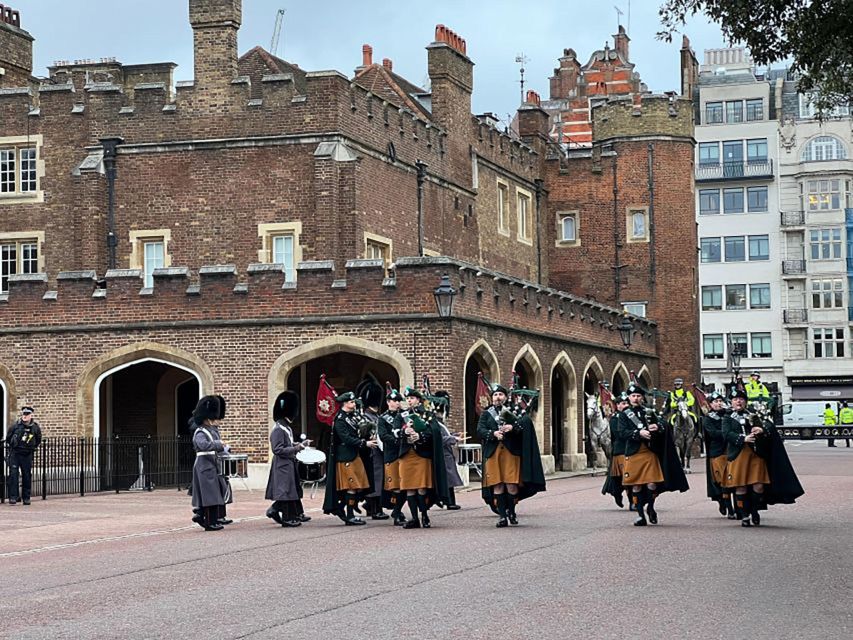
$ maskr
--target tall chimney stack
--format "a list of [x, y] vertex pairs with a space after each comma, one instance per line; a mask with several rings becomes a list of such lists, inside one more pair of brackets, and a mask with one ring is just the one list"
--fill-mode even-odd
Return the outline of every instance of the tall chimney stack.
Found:
[[622, 57], [624, 61], [629, 62], [629, 45], [630, 39], [623, 25], [619, 25], [617, 34], [614, 35], [614, 48]]
[[196, 90], [207, 91], [228, 86], [238, 74], [238, 58], [237, 37], [242, 15], [242, 0], [189, 0], [189, 16], [194, 36], [194, 49], [195, 83]]
[[428, 72], [431, 83], [432, 95], [432, 114], [435, 121], [441, 126], [448, 130], [461, 128], [467, 134], [471, 116], [471, 97], [473, 89], [473, 62], [468, 58], [466, 41], [444, 25], [437, 25], [435, 31], [435, 41], [428, 46]]
[[19, 12], [0, 3], [0, 88], [7, 87], [20, 87], [29, 86], [32, 77], [33, 37], [20, 27], [20, 16]]

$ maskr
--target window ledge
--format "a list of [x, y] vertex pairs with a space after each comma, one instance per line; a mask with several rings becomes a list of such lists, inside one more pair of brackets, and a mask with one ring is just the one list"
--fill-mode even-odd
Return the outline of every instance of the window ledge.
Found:
[[580, 240], [558, 240], [554, 243], [556, 247], [577, 247], [581, 246]]
[[44, 201], [44, 195], [42, 190], [34, 192], [29, 192], [25, 194], [17, 193], [8, 193], [0, 194], [0, 200], [5, 204], [20, 204], [39, 203]]
[[519, 243], [529, 246], [533, 247], [533, 239], [531, 238], [529, 239], [521, 237], [518, 237], [517, 239]]

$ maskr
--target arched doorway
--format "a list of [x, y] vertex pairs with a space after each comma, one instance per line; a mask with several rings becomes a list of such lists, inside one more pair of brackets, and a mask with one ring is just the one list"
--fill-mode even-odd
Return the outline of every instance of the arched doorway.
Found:
[[546, 472], [553, 471], [553, 455], [545, 453], [551, 442], [546, 440], [545, 435], [544, 421], [545, 403], [550, 398], [545, 393], [543, 374], [540, 361], [534, 350], [529, 345], [525, 345], [518, 353], [514, 360], [513, 370], [518, 377], [518, 387], [539, 390], [538, 407], [533, 416], [533, 420], [538, 440], [543, 457], [543, 464], [546, 468]]
[[592, 467], [594, 461], [592, 457], [594, 454], [589, 442], [589, 418], [587, 410], [587, 402], [589, 397], [597, 395], [599, 390], [599, 383], [604, 380], [604, 372], [601, 365], [594, 355], [586, 365], [583, 381], [584, 400], [583, 419], [584, 428], [583, 439], [585, 451], [587, 458], [587, 465]]
[[407, 359], [398, 351], [385, 345], [350, 336], [331, 336], [302, 346], [280, 356], [272, 366], [269, 376], [269, 397], [267, 406], [271, 406], [277, 394], [286, 389], [299, 393], [302, 404], [300, 414], [302, 431], [323, 450], [328, 450], [330, 434], [329, 427], [316, 419], [315, 403], [321, 377], [325, 373], [327, 382], [339, 393], [355, 389], [362, 380], [371, 379], [384, 388], [387, 381], [397, 388], [413, 384], [413, 370]]
[[620, 394], [626, 390], [630, 381], [629, 372], [623, 363], [619, 362], [615, 368], [611, 378], [610, 389], [613, 394], [616, 395]]
[[500, 382], [500, 373], [495, 355], [489, 345], [483, 340], [478, 340], [469, 350], [465, 360], [464, 379], [465, 432], [469, 438], [467, 442], [472, 444], [480, 442], [476, 432], [479, 417], [477, 403], [477, 388], [480, 372], [489, 383]]
[[572, 363], [567, 354], [563, 352], [557, 356], [552, 366], [550, 390], [551, 402], [551, 452], [555, 459], [556, 468], [566, 471], [574, 470], [585, 467], [585, 458], [578, 454], [578, 414], [576, 374]]
[[652, 387], [652, 382], [650, 374], [645, 364], [641, 369], [637, 377], [638, 381], [642, 387], [648, 391], [650, 391]]
[[7, 433], [17, 418], [17, 399], [14, 380], [8, 368], [4, 365], [0, 364], [0, 403], [0, 411], [2, 411], [2, 431], [0, 431], [0, 439], [5, 439]]

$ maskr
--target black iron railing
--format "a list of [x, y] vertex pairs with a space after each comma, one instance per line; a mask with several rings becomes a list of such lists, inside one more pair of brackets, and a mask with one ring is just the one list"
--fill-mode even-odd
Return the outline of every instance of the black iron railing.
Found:
[[696, 165], [695, 181], [708, 181], [756, 179], [770, 179], [774, 178], [773, 161], [769, 159], [737, 161], [724, 162], [720, 164], [700, 163]]
[[785, 275], [798, 275], [806, 273], [806, 260], [782, 260], [782, 273]]
[[797, 226], [801, 226], [805, 224], [805, 211], [781, 211], [781, 225], [784, 227]]
[[[175, 487], [188, 486], [191, 482], [193, 465], [195, 457], [190, 437], [117, 437], [106, 439], [63, 437], [49, 437], [44, 439], [34, 454], [32, 473], [32, 497], [45, 498], [49, 495], [78, 494], [82, 496], [91, 493], [108, 491], [151, 490], [156, 487]], [[5, 502], [8, 493], [9, 455], [5, 441], [0, 440], [0, 502]]]
[[783, 312], [783, 321], [787, 324], [798, 324], [807, 322], [807, 309], [785, 309]]

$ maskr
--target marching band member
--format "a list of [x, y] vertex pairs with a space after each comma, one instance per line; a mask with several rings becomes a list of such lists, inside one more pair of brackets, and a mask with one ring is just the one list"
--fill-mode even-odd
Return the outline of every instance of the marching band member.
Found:
[[359, 419], [356, 413], [356, 395], [350, 391], [336, 397], [335, 401], [341, 405], [333, 424], [327, 471], [325, 498], [323, 508], [324, 513], [338, 516], [346, 525], [364, 525], [366, 521], [354, 516], [353, 512], [360, 497], [371, 490], [371, 483], [360, 455], [361, 451], [376, 448], [379, 444], [374, 440], [365, 440], [359, 436]]
[[726, 441], [723, 435], [723, 422], [725, 414], [725, 398], [717, 392], [712, 392], [707, 398], [710, 405], [710, 411], [702, 418], [702, 425], [706, 450], [705, 462], [706, 466], [707, 496], [712, 500], [719, 503], [720, 514], [731, 519], [737, 518], [731, 500], [731, 492], [724, 487], [727, 460]]
[[666, 423], [658, 418], [653, 410], [642, 407], [646, 391], [636, 383], [631, 383], [627, 390], [629, 406], [619, 414], [618, 427], [621, 437], [626, 440], [623, 486], [631, 487], [632, 498], [638, 517], [634, 522], [634, 526], [645, 526], [650, 522], [657, 525], [658, 517], [655, 507], [656, 498], [660, 493], [668, 491], [686, 492], [689, 488]]
[[623, 492], [627, 492], [622, 483], [622, 477], [624, 472], [625, 452], [626, 441], [618, 429], [619, 415], [629, 404], [627, 394], [624, 392], [616, 398], [616, 409], [610, 418], [609, 425], [611, 440], [611, 463], [609, 472], [602, 489], [602, 494], [611, 494], [619, 508], [624, 508]]
[[444, 402], [437, 402], [435, 408], [436, 420], [441, 430], [443, 454], [447, 480], [447, 499], [446, 509], [451, 510], [457, 510], [461, 508], [456, 502], [454, 488], [464, 485], [457, 467], [454, 448], [463, 439], [450, 432], [446, 424], [449, 413], [450, 397], [448, 392], [439, 390], [434, 393], [435, 398], [444, 398]]
[[407, 499], [412, 518], [402, 526], [407, 529], [432, 527], [428, 512], [431, 505], [446, 501], [447, 495], [445, 469], [440, 431], [432, 416], [427, 414], [422, 404], [424, 397], [422, 393], [408, 386], [404, 393], [409, 408], [398, 415], [397, 428], [402, 430], [403, 437], [400, 447], [399, 470], [401, 491], [406, 491]]
[[737, 389], [732, 393], [732, 413], [723, 420], [722, 431], [728, 446], [724, 487], [735, 490], [735, 503], [736, 515], [744, 528], [760, 524], [759, 510], [765, 510], [769, 504], [791, 504], [805, 493], [792, 467], [783, 443], [770, 419], [748, 410], [746, 406], [747, 398], [745, 391]]
[[274, 502], [267, 510], [265, 515], [284, 527], [293, 527], [301, 525], [303, 520], [311, 518], [305, 515], [301, 503], [303, 492], [297, 469], [296, 454], [311, 444], [309, 439], [295, 443], [292, 425], [299, 412], [300, 396], [292, 391], [285, 391], [277, 397], [272, 409], [273, 418], [275, 423], [269, 437], [273, 457], [271, 463], [265, 498]]
[[220, 396], [206, 396], [200, 399], [193, 413], [192, 423], [195, 428], [192, 441], [196, 453], [192, 481], [192, 504], [195, 514], [192, 520], [201, 526], [205, 531], [217, 531], [223, 529], [223, 524], [226, 497], [217, 459], [217, 453], [227, 452], [228, 448], [221, 440], [217, 423], [225, 414], [225, 400]]
[[496, 526], [500, 528], [518, 524], [516, 505], [518, 501], [545, 489], [545, 482], [534, 425], [528, 415], [517, 416], [504, 408], [508, 396], [506, 388], [496, 382], [491, 389], [492, 405], [480, 415], [477, 432], [483, 443], [484, 468], [483, 499], [498, 510], [499, 520]]
[[[365, 456], [364, 462], [369, 474], [372, 474], [373, 484], [372, 482], [373, 491], [366, 496], [366, 514], [374, 520], [386, 520], [390, 518], [383, 510], [382, 498], [384, 483], [384, 454], [380, 438], [378, 447], [369, 450], [369, 456]], [[364, 406], [363, 417], [373, 425], [372, 430], [373, 439], [378, 439], [378, 428], [380, 421], [380, 409], [383, 393], [383, 388], [372, 382], [367, 382], [362, 388], [359, 394]]]
[[403, 526], [406, 522], [406, 518], [401, 514], [404, 501], [400, 489], [400, 481], [399, 464], [402, 429], [396, 425], [400, 410], [400, 406], [404, 398], [397, 389], [389, 389], [386, 396], [387, 411], [380, 416], [381, 419], [378, 426], [378, 435], [383, 445], [384, 474], [383, 499], [384, 504], [392, 509], [391, 516], [395, 526]]

